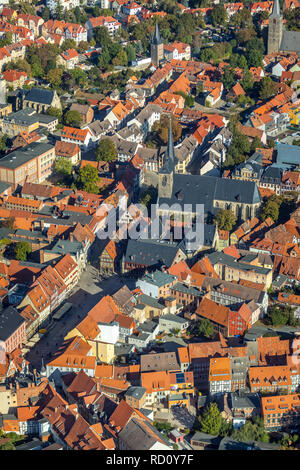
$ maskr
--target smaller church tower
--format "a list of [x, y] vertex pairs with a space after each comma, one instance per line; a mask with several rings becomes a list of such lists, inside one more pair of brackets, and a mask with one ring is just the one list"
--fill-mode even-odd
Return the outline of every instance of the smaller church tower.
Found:
[[155, 31], [151, 44], [151, 59], [153, 63], [156, 67], [158, 66], [160, 61], [164, 58], [164, 46], [160, 36], [158, 25], [157, 22], [155, 26]]
[[283, 18], [280, 11], [279, 0], [274, 0], [273, 9], [271, 14], [269, 18], [268, 37], [268, 54], [271, 54], [275, 52], [279, 52], [283, 33]]
[[164, 162], [158, 173], [158, 194], [159, 198], [171, 198], [173, 191], [173, 180], [175, 165], [175, 152], [173, 140], [172, 127], [172, 122], [170, 118], [169, 132], [168, 139], [168, 143], [164, 158]]

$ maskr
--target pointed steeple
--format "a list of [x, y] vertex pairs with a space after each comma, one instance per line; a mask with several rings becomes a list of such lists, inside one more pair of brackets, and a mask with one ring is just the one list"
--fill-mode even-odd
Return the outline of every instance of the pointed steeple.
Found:
[[175, 153], [173, 140], [172, 125], [172, 119], [170, 118], [168, 141], [167, 147], [164, 158], [164, 163], [161, 169], [161, 172], [170, 174], [174, 171], [175, 163]]
[[270, 18], [279, 18], [281, 17], [281, 13], [280, 9], [279, 0], [274, 0], [272, 12], [270, 16]]
[[161, 37], [159, 32], [158, 23], [156, 22], [155, 28], [155, 32], [152, 40], [152, 44], [157, 45], [163, 44], [162, 43]]

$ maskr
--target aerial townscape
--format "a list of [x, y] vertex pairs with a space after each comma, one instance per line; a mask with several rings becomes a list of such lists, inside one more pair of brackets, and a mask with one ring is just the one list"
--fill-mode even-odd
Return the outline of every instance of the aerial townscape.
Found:
[[56, 450], [161, 451], [240, 450], [300, 450], [300, 0], [225, 3], [221, 0], [65, 0], [0, 0], [0, 450]]

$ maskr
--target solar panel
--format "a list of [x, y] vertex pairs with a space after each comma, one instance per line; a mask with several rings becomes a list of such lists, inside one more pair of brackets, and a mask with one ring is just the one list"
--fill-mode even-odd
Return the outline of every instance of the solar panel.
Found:
[[177, 373], [176, 376], [176, 382], [179, 383], [184, 383], [185, 379], [184, 378], [184, 373]]

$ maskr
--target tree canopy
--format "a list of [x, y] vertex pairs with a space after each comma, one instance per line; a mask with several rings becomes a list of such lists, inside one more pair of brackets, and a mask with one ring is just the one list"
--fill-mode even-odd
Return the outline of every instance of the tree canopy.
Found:
[[88, 164], [79, 170], [79, 176], [77, 182], [79, 188], [90, 193], [98, 194], [99, 192], [99, 188], [97, 184], [99, 181], [98, 170], [94, 167], [93, 166]]
[[103, 160], [104, 161], [111, 161], [116, 159], [117, 157], [117, 150], [115, 144], [109, 139], [102, 139], [99, 143], [98, 147], [96, 151], [97, 161]]
[[23, 241], [21, 242], [17, 242], [15, 246], [15, 255], [16, 259], [22, 261], [26, 261], [28, 257], [32, 250], [30, 244], [27, 242]]
[[237, 217], [231, 210], [223, 209], [217, 213], [215, 220], [215, 222], [219, 229], [224, 230], [231, 231], [233, 227], [236, 223]]

